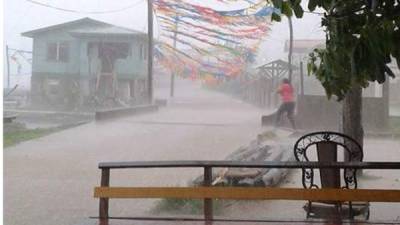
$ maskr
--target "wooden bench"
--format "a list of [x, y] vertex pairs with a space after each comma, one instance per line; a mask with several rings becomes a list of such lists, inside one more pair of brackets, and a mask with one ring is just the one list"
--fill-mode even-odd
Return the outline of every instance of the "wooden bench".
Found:
[[[204, 199], [204, 219], [201, 221], [218, 221], [213, 217], [212, 202], [213, 199], [230, 199], [253, 200], [291, 200], [324, 201], [357, 201], [380, 202], [400, 202], [400, 190], [356, 189], [314, 189], [292, 188], [271, 188], [249, 187], [211, 187], [212, 177], [212, 168], [224, 168], [228, 167], [245, 168], [281, 168], [300, 169], [305, 168], [328, 169], [342, 169], [346, 168], [361, 169], [400, 169], [400, 162], [350, 162], [346, 163], [342, 162], [266, 162], [260, 163], [244, 162], [222, 161], [152, 161], [150, 162], [130, 162], [100, 163], [98, 167], [102, 170], [101, 177], [101, 186], [94, 189], [94, 197], [100, 198], [99, 211], [99, 217], [100, 221], [106, 221], [114, 218], [109, 216], [109, 199], [117, 198], [121, 199], [126, 198], [167, 198], [200, 199]], [[181, 168], [184, 167], [202, 167], [204, 170], [204, 187], [110, 187], [109, 182], [111, 169], [147, 168]], [[158, 218], [142, 218], [135, 219], [149, 220]], [[176, 218], [178, 222], [184, 218]]]

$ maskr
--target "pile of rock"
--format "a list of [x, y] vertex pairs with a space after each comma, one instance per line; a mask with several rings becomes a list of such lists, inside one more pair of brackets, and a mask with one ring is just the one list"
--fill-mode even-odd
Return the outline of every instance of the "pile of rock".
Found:
[[[224, 168], [218, 170], [214, 169], [213, 174], [213, 185], [218, 186], [274, 186], [280, 183], [285, 178], [288, 173], [288, 169], [274, 169], [252, 168]], [[251, 141], [249, 145], [241, 147], [225, 158], [225, 160], [234, 161], [258, 162], [269, 161], [293, 161], [294, 157], [291, 144], [283, 144], [282, 140], [279, 142], [275, 140], [269, 131], [258, 136], [256, 140]], [[192, 181], [192, 185], [202, 185], [203, 177], [201, 176]]]

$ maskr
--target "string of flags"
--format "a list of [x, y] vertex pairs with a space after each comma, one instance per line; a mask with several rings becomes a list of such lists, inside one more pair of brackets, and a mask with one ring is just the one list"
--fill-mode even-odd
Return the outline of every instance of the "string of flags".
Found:
[[[245, 8], [228, 11], [222, 11], [190, 2], [190, 0], [154, 0], [154, 6], [160, 29], [160, 38], [155, 47], [155, 56], [160, 64], [174, 73], [184, 77], [188, 77], [192, 79], [201, 79], [206, 80], [233, 77], [239, 76], [245, 69], [247, 64], [254, 61], [260, 44], [267, 35], [270, 27], [270, 17], [277, 9], [267, 5], [265, 0], [245, 0], [250, 6]], [[216, 0], [216, 1], [228, 4], [239, 0]]]

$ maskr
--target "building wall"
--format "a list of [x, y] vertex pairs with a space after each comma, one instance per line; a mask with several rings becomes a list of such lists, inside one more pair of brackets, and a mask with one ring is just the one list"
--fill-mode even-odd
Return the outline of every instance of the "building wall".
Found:
[[[115, 65], [119, 87], [122, 87], [117, 92], [122, 100], [129, 101], [129, 97], [139, 101], [142, 97], [138, 90], [140, 89], [140, 85], [134, 90], [135, 96], [131, 96], [129, 88], [131, 81], [137, 81], [133, 84], [139, 84], [139, 81], [147, 79], [147, 59], [143, 59], [140, 54], [141, 45], [146, 46], [146, 40], [142, 38], [102, 37], [88, 37], [84, 38], [71, 36], [67, 30], [55, 30], [36, 35], [33, 40], [33, 59], [32, 66], [31, 91], [32, 99], [35, 103], [39, 102], [43, 103], [48, 102], [64, 104], [75, 105], [74, 100], [79, 104], [84, 103], [85, 99], [94, 94], [96, 73], [90, 73], [89, 67], [88, 50], [88, 42], [126, 42], [130, 43], [131, 53], [126, 59], [118, 59]], [[69, 46], [69, 58], [67, 62], [51, 61], [47, 60], [47, 54], [48, 44], [54, 42], [68, 42]], [[91, 67], [96, 66], [92, 63]]]
[[75, 78], [64, 78], [40, 76], [31, 76], [31, 98], [32, 102], [36, 105], [51, 106], [51, 107], [62, 106], [63, 109], [69, 109], [78, 107], [82, 103], [81, 94], [81, 82]]
[[[121, 59], [116, 62], [116, 71], [120, 76], [125, 78], [129, 78], [130, 73], [134, 73], [135, 77], [139, 77], [144, 78], [142, 77], [147, 77], [147, 58], [144, 60], [140, 55], [140, 46], [142, 45], [146, 46], [146, 41], [143, 39], [135, 39], [131, 40], [131, 55], [125, 60], [121, 60]], [[147, 56], [147, 51], [146, 54]]]
[[[305, 95], [303, 96], [298, 96], [297, 103], [297, 110], [296, 121], [301, 128], [325, 129], [330, 130], [340, 130], [341, 116], [341, 104], [333, 99], [329, 100], [324, 96], [319, 96]], [[362, 110], [363, 124], [367, 130], [386, 129], [388, 117], [384, 108], [384, 102], [382, 98], [368, 97], [363, 97], [363, 106]]]
[[[60, 76], [79, 76], [79, 61], [80, 57], [79, 50], [80, 44], [78, 40], [63, 32], [59, 31], [54, 31], [56, 32], [47, 33], [36, 36], [33, 41], [33, 59], [32, 70], [33, 76], [41, 75]], [[68, 62], [64, 62], [52, 61], [47, 60], [47, 47], [48, 43], [54, 42], [58, 42], [60, 41], [65, 41], [69, 43], [69, 58]]]
[[392, 103], [399, 104], [400, 102], [400, 74], [395, 76], [397, 77], [391, 81], [393, 82], [390, 83], [390, 89], [389, 87], [390, 95], [389, 93], [390, 99], [390, 100]]
[[[129, 38], [107, 37], [109, 38], [104, 37], [100, 39], [92, 37], [94, 38], [86, 38], [80, 39], [80, 47], [79, 49], [81, 60], [80, 59], [79, 69], [81, 76], [90, 76], [90, 73], [88, 57], [88, 44], [91, 42], [125, 42], [130, 43], [130, 48], [131, 54], [125, 59], [118, 59], [115, 64], [115, 68], [117, 73], [118, 78], [130, 79], [134, 79], [140, 77], [147, 77], [147, 60], [140, 59], [140, 44], [146, 44], [146, 41], [144, 39], [134, 38]], [[92, 64], [91, 68], [97, 66]]]
[[[100, 39], [96, 38], [88, 39], [78, 39], [73, 37], [66, 33], [58, 32], [53, 32], [35, 37], [33, 41], [33, 58], [32, 71], [34, 75], [69, 76], [89, 76], [89, 64], [87, 50], [89, 42], [101, 41], [108, 42], [126, 42], [131, 43], [131, 54], [128, 58], [116, 60], [116, 71], [121, 77], [125, 78], [146, 77], [147, 73], [147, 59], [143, 60], [140, 56], [140, 46], [146, 44], [145, 40], [137, 39], [105, 38]], [[57, 42], [60, 41], [67, 41], [69, 44], [69, 58], [68, 62], [47, 61], [47, 44], [53, 42]]]

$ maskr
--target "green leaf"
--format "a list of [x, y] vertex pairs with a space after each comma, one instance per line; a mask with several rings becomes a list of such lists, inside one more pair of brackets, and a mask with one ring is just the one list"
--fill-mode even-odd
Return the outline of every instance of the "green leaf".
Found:
[[312, 70], [312, 64], [313, 63], [309, 62], [307, 64], [307, 74], [310, 75]]
[[293, 10], [295, 14], [296, 17], [298, 18], [302, 18], [304, 13], [304, 11], [301, 6], [300, 4], [296, 4], [294, 5], [293, 6]]
[[[336, 95], [340, 101], [353, 86], [357, 85], [361, 87], [367, 87], [369, 83], [375, 81], [384, 82], [388, 75], [393, 77], [394, 74], [387, 65], [395, 59], [400, 68], [400, 20], [398, 16], [398, 0], [380, 0], [373, 11], [369, 10], [364, 10], [369, 1], [331, 0], [308, 0], [308, 9], [313, 12], [318, 8], [324, 9], [324, 15], [322, 16], [321, 26], [326, 32], [326, 49], [315, 49], [310, 55], [307, 67], [308, 74], [316, 77], [325, 89], [328, 96]], [[300, 4], [303, 0], [269, 0], [276, 7], [281, 10], [282, 14], [288, 16], [293, 16], [293, 14], [298, 18], [302, 18], [304, 11]], [[281, 21], [281, 15], [273, 14], [271, 20]]]
[[291, 7], [289, 2], [285, 1], [287, 2], [283, 2], [282, 5], [282, 14], [286, 15], [288, 17], [292, 17], [293, 14], [292, 11]]
[[308, 7], [308, 8], [310, 11], [314, 11], [318, 3], [318, 0], [309, 0]]
[[395, 77], [395, 75], [391, 69], [386, 65], [384, 65], [384, 70], [387, 75], [393, 78]]
[[283, 0], [272, 0], [272, 2], [275, 8], [280, 9], [282, 9], [282, 6]]
[[274, 12], [273, 14], [272, 12], [271, 19], [273, 21], [275, 21], [280, 22], [281, 20], [281, 16], [278, 14]]

